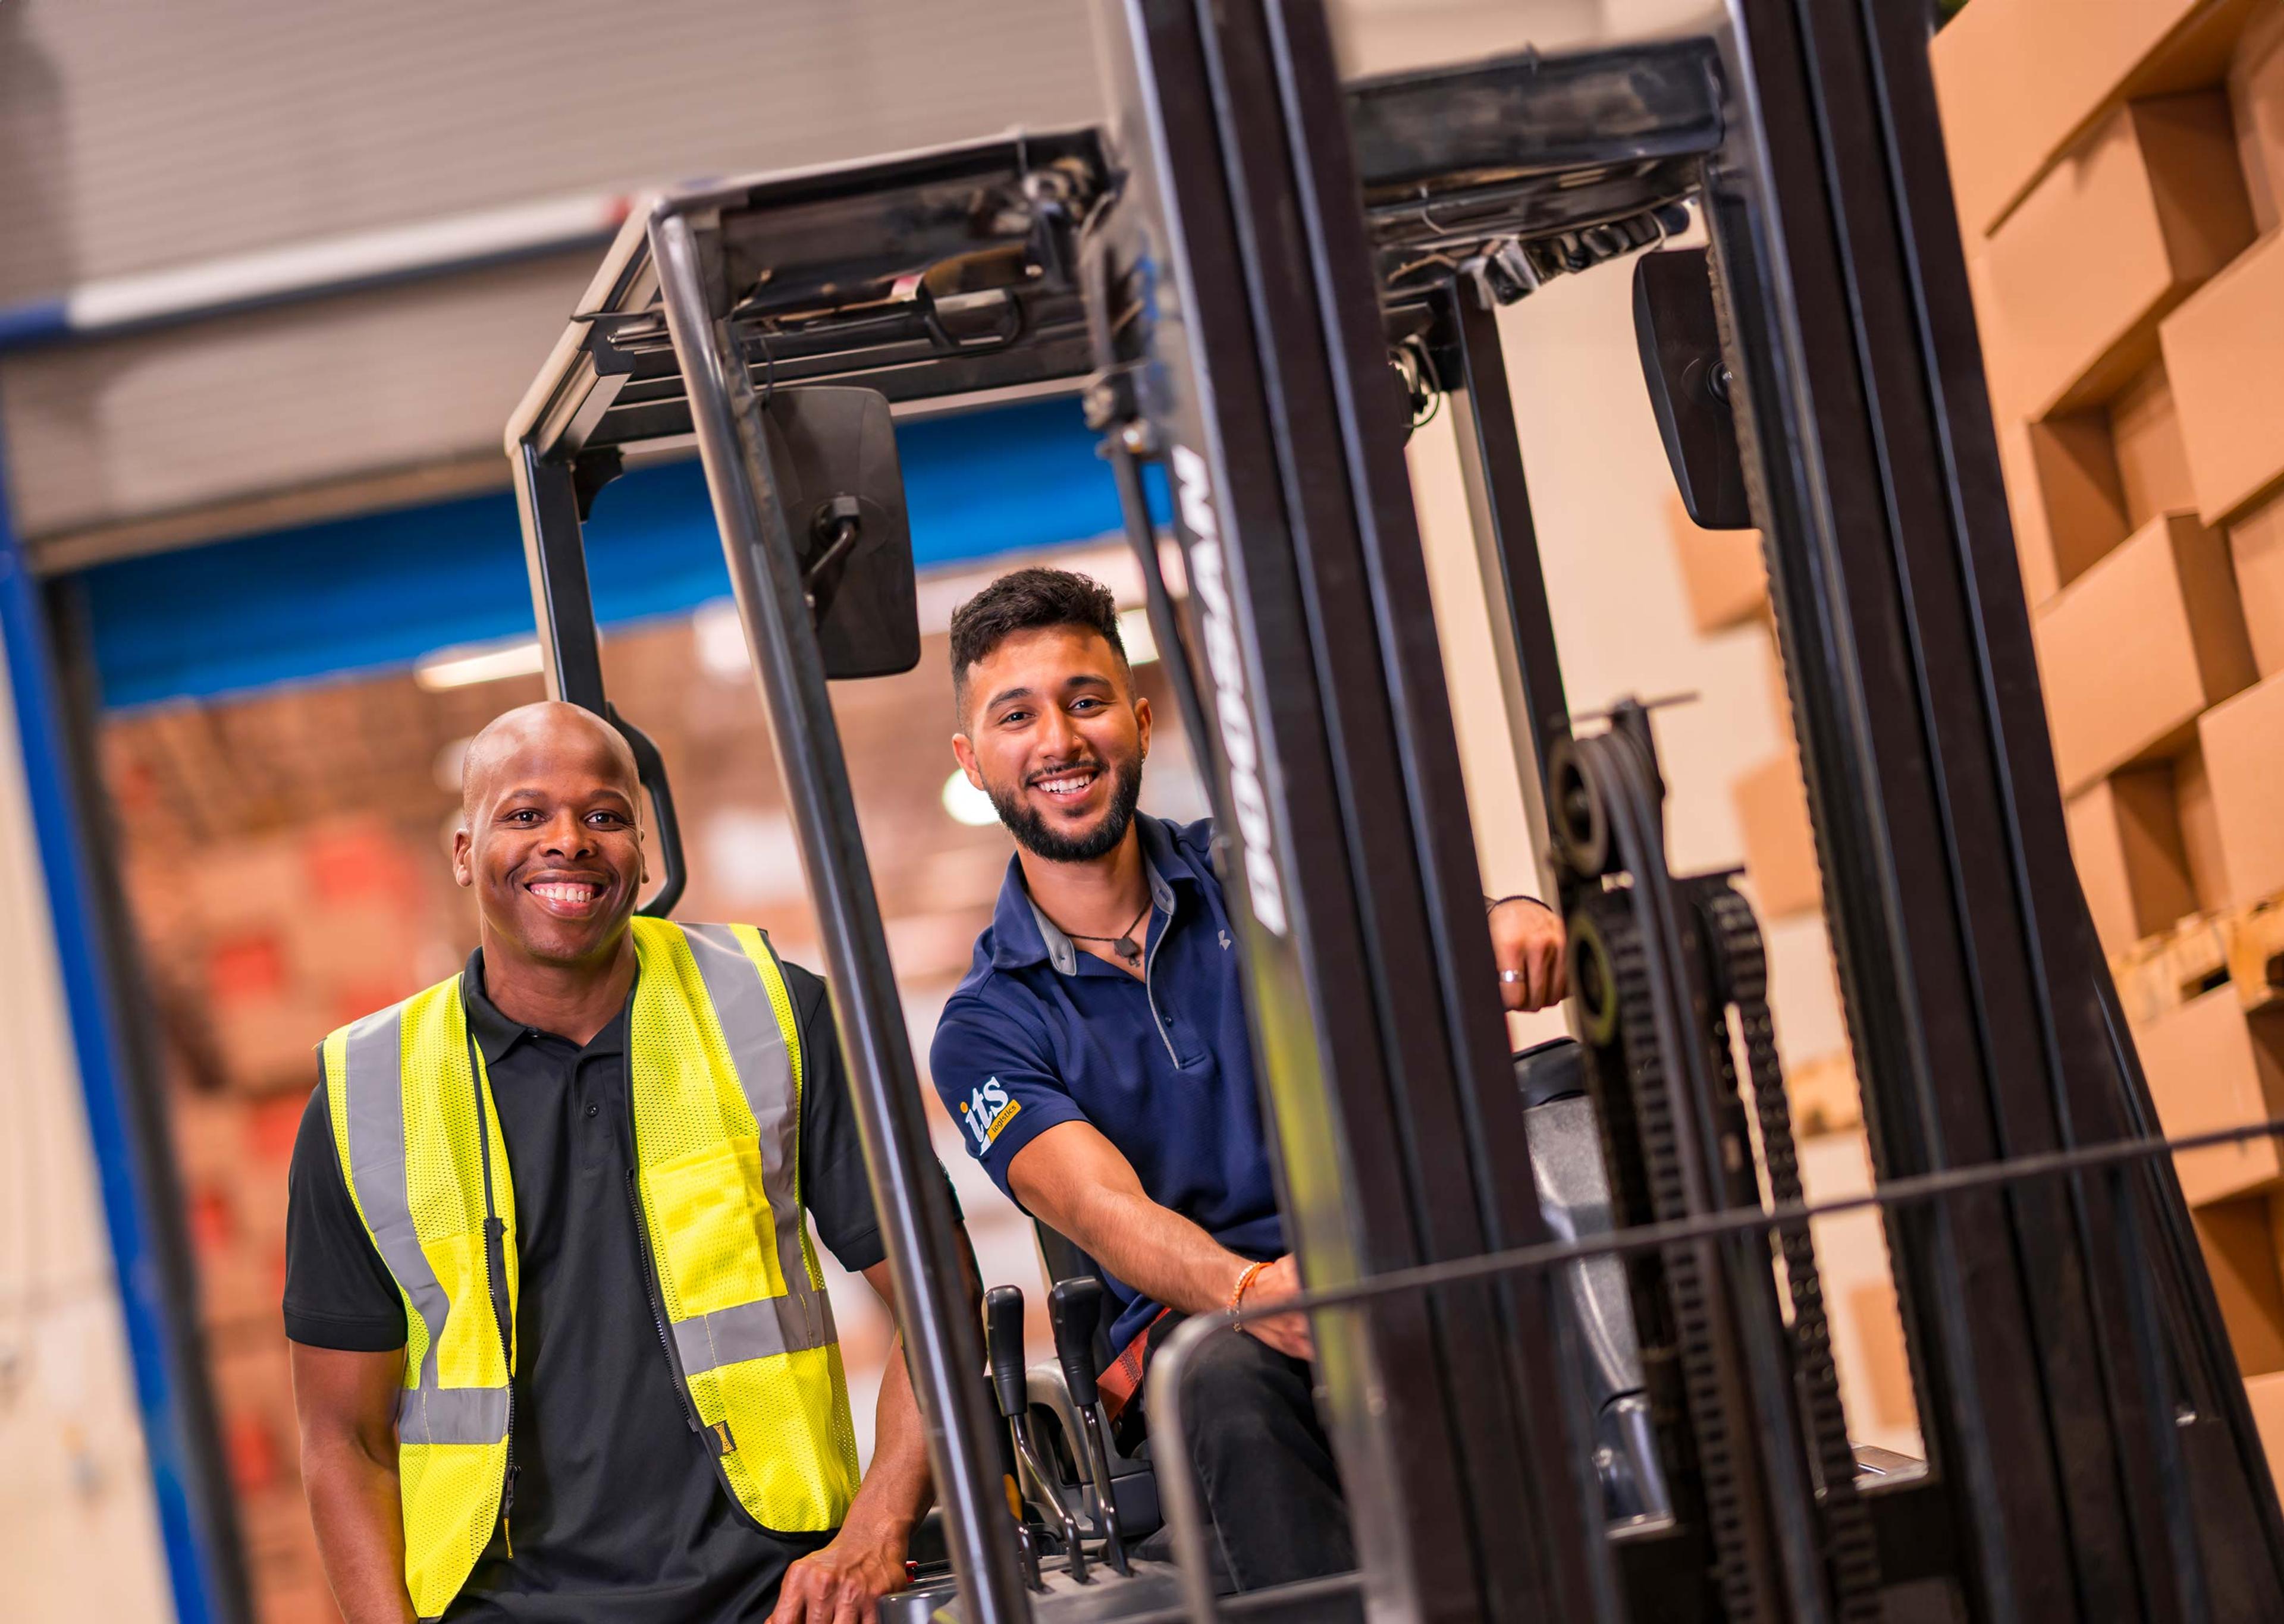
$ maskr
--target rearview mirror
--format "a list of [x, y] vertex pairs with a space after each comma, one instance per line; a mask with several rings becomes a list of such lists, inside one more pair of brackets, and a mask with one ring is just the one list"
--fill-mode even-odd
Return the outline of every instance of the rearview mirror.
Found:
[[1722, 530], [1754, 527], [1730, 399], [1732, 380], [1722, 351], [1706, 249], [1661, 250], [1637, 260], [1633, 293], [1638, 345], [1649, 394], [1665, 450], [1689, 518], [1701, 528]]
[[800, 564], [827, 676], [843, 679], [895, 675], [916, 667], [921, 652], [909, 524], [891, 413], [885, 395], [857, 387], [806, 386], [773, 391], [763, 411], [776, 488]]

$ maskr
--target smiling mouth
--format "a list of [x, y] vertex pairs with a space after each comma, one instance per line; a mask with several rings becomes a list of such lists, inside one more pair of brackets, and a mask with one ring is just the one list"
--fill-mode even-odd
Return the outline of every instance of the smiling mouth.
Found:
[[608, 886], [598, 880], [551, 878], [529, 882], [525, 889], [549, 911], [562, 917], [582, 917], [592, 911], [607, 892]]
[[1092, 767], [1060, 769], [1036, 777], [1029, 781], [1029, 787], [1056, 803], [1071, 804], [1083, 800], [1100, 776], [1100, 769]]

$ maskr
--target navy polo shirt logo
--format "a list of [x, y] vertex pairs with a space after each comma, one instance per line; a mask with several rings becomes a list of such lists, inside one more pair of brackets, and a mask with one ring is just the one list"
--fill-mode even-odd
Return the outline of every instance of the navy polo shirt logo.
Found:
[[1009, 1121], [1021, 1111], [1021, 1102], [1012, 1099], [995, 1074], [972, 1092], [960, 1114], [977, 1143], [979, 1155], [989, 1149]]

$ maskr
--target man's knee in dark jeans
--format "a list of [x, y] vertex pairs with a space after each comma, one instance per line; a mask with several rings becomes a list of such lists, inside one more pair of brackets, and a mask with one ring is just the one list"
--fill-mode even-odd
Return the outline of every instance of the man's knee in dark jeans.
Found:
[[1350, 1571], [1356, 1562], [1336, 1464], [1316, 1409], [1311, 1367], [1240, 1332], [1216, 1334], [1200, 1350], [1184, 1384], [1191, 1456], [1223, 1557], [1239, 1589], [1244, 1590]]

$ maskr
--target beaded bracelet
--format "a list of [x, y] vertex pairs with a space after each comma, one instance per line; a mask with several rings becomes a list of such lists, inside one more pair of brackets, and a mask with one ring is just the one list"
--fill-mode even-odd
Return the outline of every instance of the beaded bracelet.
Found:
[[1243, 1295], [1257, 1276], [1270, 1265], [1267, 1261], [1254, 1261], [1242, 1272], [1232, 1291], [1228, 1306], [1232, 1311], [1241, 1310]]

